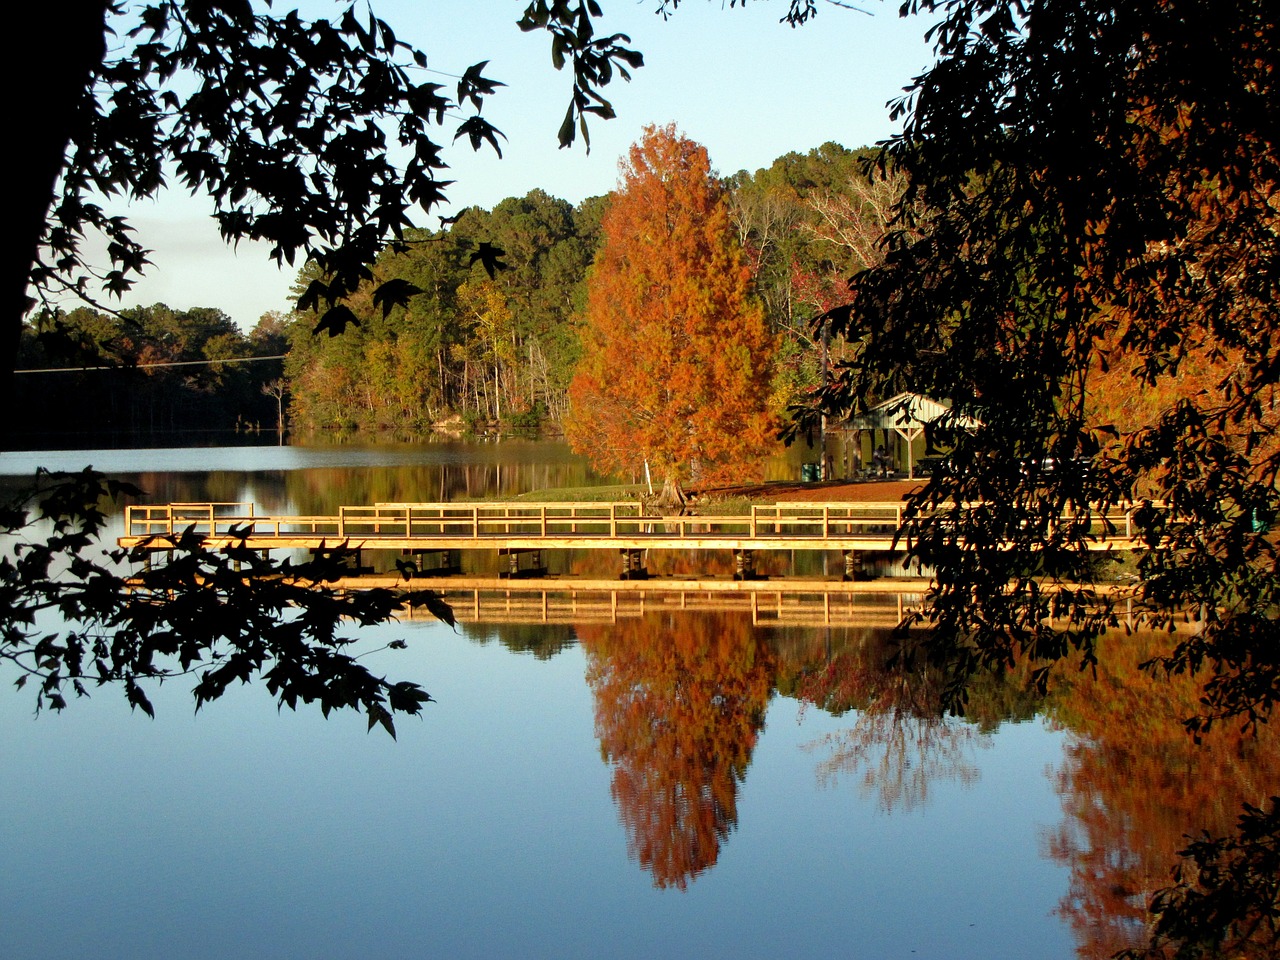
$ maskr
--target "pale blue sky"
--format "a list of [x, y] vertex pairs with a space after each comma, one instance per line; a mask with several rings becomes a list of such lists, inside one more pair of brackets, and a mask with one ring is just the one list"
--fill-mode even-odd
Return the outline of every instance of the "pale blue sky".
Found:
[[[830, 139], [851, 148], [876, 142], [896, 132], [884, 105], [931, 62], [923, 18], [900, 20], [897, 0], [861, 0], [870, 15], [822, 4], [817, 18], [798, 30], [779, 23], [786, 0], [753, 0], [747, 7], [730, 9], [726, 0], [686, 0], [670, 21], [655, 15], [656, 0], [601, 0], [608, 31], [628, 33], [647, 61], [628, 84], [617, 80], [606, 91], [619, 117], [592, 124], [592, 148], [557, 149], [556, 133], [568, 103], [569, 77], [552, 69], [546, 34], [522, 34], [515, 26], [526, 0], [375, 0], [374, 9], [405, 40], [428, 52], [429, 68], [456, 75], [476, 61], [490, 60], [486, 75], [509, 84], [487, 103], [484, 114], [508, 136], [501, 161], [488, 150], [478, 155], [460, 141], [447, 154], [455, 184], [448, 190], [452, 206], [488, 206], [538, 187], [574, 203], [614, 187], [618, 160], [646, 124], [675, 121], [684, 133], [707, 146], [715, 168], [724, 174], [761, 168], [789, 150], [804, 152]], [[294, 270], [277, 271], [262, 248], [243, 244], [237, 254], [223, 247], [205, 201], [172, 191], [160, 202], [137, 205], [130, 212], [142, 242], [153, 250], [154, 267], [125, 300], [125, 305], [163, 301], [176, 308], [208, 306], [221, 308], [247, 329], [268, 309], [286, 310]], [[436, 217], [422, 216], [422, 226], [437, 227]]]

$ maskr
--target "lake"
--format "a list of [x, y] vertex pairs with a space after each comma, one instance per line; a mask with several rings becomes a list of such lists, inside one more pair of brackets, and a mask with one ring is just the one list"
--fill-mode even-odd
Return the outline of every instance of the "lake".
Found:
[[[2, 668], [0, 939], [5, 957], [654, 957], [1061, 958], [1101, 956], [1139, 933], [1146, 892], [1165, 882], [1182, 833], [1231, 823], [1240, 798], [1275, 789], [1276, 740], [1191, 749], [1175, 721], [1189, 698], [1134, 671], [1142, 641], [1094, 680], [1071, 675], [1047, 704], [1026, 697], [1017, 677], [996, 678], [975, 693], [969, 720], [933, 717], [934, 679], [884, 667], [884, 628], [759, 626], [737, 611], [652, 611], [624, 620], [555, 625], [401, 622], [366, 629], [360, 639], [372, 652], [399, 638], [408, 648], [370, 653], [369, 661], [392, 678], [419, 681], [434, 697], [421, 719], [399, 718], [397, 739], [367, 729], [361, 716], [280, 710], [261, 686], [241, 687], [194, 715], [189, 680], [152, 688], [157, 719], [130, 712], [120, 692], [102, 688], [59, 713], [32, 714], [34, 698]], [[253, 500], [261, 512], [325, 513], [344, 503], [514, 494], [544, 486], [596, 483], [589, 469], [559, 445], [531, 442], [416, 446], [52, 452], [0, 454], [0, 485], [10, 490], [38, 464], [75, 470], [90, 464], [141, 485], [155, 501]], [[1130, 735], [1135, 710], [1150, 718], [1140, 738]]]

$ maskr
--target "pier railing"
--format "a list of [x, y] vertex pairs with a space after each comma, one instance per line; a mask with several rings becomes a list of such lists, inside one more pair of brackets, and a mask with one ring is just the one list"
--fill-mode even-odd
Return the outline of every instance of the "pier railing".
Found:
[[779, 504], [752, 507], [749, 514], [736, 516], [682, 516], [648, 512], [635, 502], [459, 504], [453, 503], [378, 503], [371, 506], [341, 506], [337, 515], [258, 515], [252, 503], [181, 503], [129, 506], [126, 510], [126, 536], [177, 535], [188, 529], [204, 537], [224, 537], [244, 533], [260, 536], [328, 536], [343, 539], [369, 537], [414, 539], [435, 537], [489, 539], [534, 535], [551, 538], [589, 536], [611, 537], [659, 534], [667, 537], [738, 536], [811, 536], [818, 539], [833, 534], [892, 533], [902, 521], [901, 503], [870, 503], [813, 505]]
[[[791, 502], [752, 506], [749, 513], [731, 516], [702, 515], [680, 516], [646, 511], [639, 502], [386, 503], [340, 507], [337, 515], [259, 515], [252, 503], [179, 503], [129, 506], [126, 510], [124, 541], [156, 536], [175, 537], [187, 530], [206, 538], [252, 537], [255, 541], [308, 539], [398, 541], [464, 540], [489, 541], [542, 539], [551, 544], [594, 540], [649, 539], [696, 542], [717, 539], [800, 541], [855, 538], [889, 543], [902, 524], [904, 505], [900, 502], [816, 503]], [[1129, 540], [1132, 536], [1132, 505], [1092, 514], [1090, 533], [1104, 540]]]

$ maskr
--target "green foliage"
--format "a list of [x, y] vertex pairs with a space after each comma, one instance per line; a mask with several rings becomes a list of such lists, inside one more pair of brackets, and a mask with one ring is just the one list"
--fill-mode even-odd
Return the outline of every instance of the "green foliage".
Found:
[[[229, 430], [275, 425], [277, 416], [273, 403], [263, 396], [265, 385], [280, 378], [282, 366], [277, 358], [284, 352], [283, 317], [265, 318], [247, 339], [223, 312], [209, 307], [175, 311], [163, 303], [108, 314], [84, 307], [67, 312], [39, 312], [24, 329], [18, 356], [22, 369], [42, 371], [16, 377], [14, 399], [25, 414], [11, 429], [14, 435], [38, 437], [46, 444], [51, 438], [90, 435], [97, 437], [137, 438], [169, 430]], [[206, 363], [205, 361], [251, 360], [237, 363]]]
[[[873, 248], [885, 232], [885, 210], [874, 208], [866, 199], [877, 191], [862, 172], [872, 153], [865, 149], [853, 151], [831, 141], [803, 154], [791, 151], [752, 175], [743, 170], [729, 179], [731, 215], [752, 261], [756, 289], [764, 303], [771, 326], [781, 336], [774, 391], [784, 407], [821, 383], [823, 343], [814, 318], [848, 300], [847, 277], [871, 264], [864, 249]], [[848, 238], [856, 235], [862, 249], [852, 250]], [[883, 206], [893, 206], [891, 196]]]
[[[455, 415], [472, 424], [499, 422], [523, 430], [545, 416], [557, 421], [563, 414], [567, 385], [580, 349], [572, 318], [598, 237], [598, 213], [584, 213], [538, 189], [524, 197], [504, 200], [491, 211], [471, 207], [461, 214], [448, 232], [410, 232], [403, 249], [387, 248], [372, 266], [373, 280], [350, 297], [347, 304], [357, 322], [336, 339], [310, 336], [318, 315], [302, 314], [293, 330], [287, 370], [293, 397], [291, 412], [295, 428], [308, 433], [332, 428], [379, 432], [420, 433]], [[477, 252], [494, 250], [506, 267], [489, 275]], [[395, 307], [378, 295], [389, 287], [406, 292], [406, 303]], [[301, 272], [297, 289], [306, 289], [320, 274], [311, 264]], [[597, 208], [599, 201], [586, 201], [580, 209]]]
[[[147, 686], [186, 675], [193, 677], [196, 709], [220, 697], [232, 683], [261, 682], [283, 707], [315, 703], [326, 716], [334, 709], [353, 708], [394, 736], [394, 714], [416, 715], [431, 698], [417, 684], [378, 677], [362, 664], [353, 639], [340, 634], [344, 622], [364, 625], [388, 621], [410, 601], [452, 624], [452, 612], [436, 594], [414, 591], [411, 598], [388, 589], [341, 593], [327, 586], [345, 570], [349, 552], [340, 544], [301, 564], [274, 561], [242, 545], [209, 551], [191, 531], [149, 545], [167, 549], [103, 552], [98, 540], [106, 519], [100, 505], [105, 498], [141, 492], [87, 470], [75, 475], [40, 474], [28, 502], [26, 497], [0, 511], [0, 528], [10, 546], [0, 561], [0, 663], [16, 672], [15, 687], [35, 686], [35, 708], [65, 709], [69, 695], [85, 696], [91, 686], [120, 687], [132, 707], [154, 716]], [[147, 563], [138, 574], [125, 573], [125, 561]]]
[[[320, 271], [300, 293], [299, 309], [319, 311], [318, 329], [338, 333], [354, 321], [340, 303], [372, 278], [368, 267], [388, 241], [400, 243], [414, 208], [429, 212], [445, 198], [441, 141], [451, 139], [443, 127], [461, 114], [451, 138], [499, 151], [500, 132], [483, 117], [482, 106], [503, 84], [486, 75], [487, 60], [466, 68], [452, 92], [416, 73], [427, 66], [427, 54], [399, 40], [389, 24], [352, 3], [334, 20], [257, 9], [249, 3], [158, 0], [134, 6], [115, 0], [92, 0], [51, 24], [48, 12], [30, 14], [45, 31], [59, 30], [62, 61], [55, 80], [28, 94], [19, 122], [30, 136], [16, 175], [26, 186], [16, 212], [23, 252], [11, 281], [15, 294], [29, 285], [39, 299], [71, 290], [91, 299], [101, 290], [120, 297], [148, 266], [147, 251], [126, 219], [108, 212], [98, 198], [154, 198], [174, 175], [183, 188], [209, 197], [223, 238], [230, 243], [249, 238], [267, 241], [278, 263], [315, 262]], [[610, 117], [613, 111], [599, 89], [643, 63], [624, 35], [595, 36], [593, 18], [602, 15], [596, 2], [529, 2], [520, 27], [549, 33], [557, 69], [569, 64], [573, 87], [562, 143], [587, 132], [587, 115]], [[82, 242], [89, 231], [103, 235], [110, 268], [96, 274], [83, 257]], [[404, 301], [404, 287], [384, 291], [380, 299]]]

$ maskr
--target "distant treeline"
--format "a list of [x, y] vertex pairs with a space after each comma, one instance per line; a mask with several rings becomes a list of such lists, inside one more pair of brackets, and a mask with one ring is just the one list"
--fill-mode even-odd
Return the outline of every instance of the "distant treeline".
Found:
[[17, 411], [11, 431], [15, 440], [36, 443], [58, 436], [124, 440], [178, 431], [277, 430], [285, 389], [282, 359], [242, 362], [248, 358], [278, 357], [286, 353], [288, 318], [278, 313], [266, 313], [247, 336], [222, 311], [206, 307], [180, 311], [158, 304], [122, 310], [115, 315], [83, 307], [66, 313], [44, 311], [33, 316], [23, 331], [14, 386]]
[[[372, 267], [374, 281], [348, 304], [359, 322], [337, 337], [314, 335], [315, 314], [267, 314], [247, 336], [218, 310], [139, 306], [113, 315], [87, 308], [33, 316], [24, 334], [20, 368], [74, 368], [77, 372], [19, 375], [16, 379], [24, 432], [141, 435], [172, 430], [275, 429], [280, 410], [295, 433], [349, 432], [416, 435], [448, 423], [461, 427], [556, 428], [565, 414], [567, 389], [580, 353], [578, 321], [608, 197], [592, 197], [575, 206], [535, 189], [523, 198], [507, 198], [490, 210], [467, 208], [443, 231], [409, 231], [404, 250], [387, 250]], [[786, 399], [818, 381], [821, 359], [820, 338], [811, 330], [811, 318], [840, 301], [846, 279], [873, 258], [897, 184], [869, 185], [861, 173], [864, 152], [828, 143], [805, 154], [790, 153], [752, 174], [742, 171], [728, 178], [733, 221], [755, 271], [756, 290], [781, 341], [774, 394]], [[402, 280], [415, 290], [404, 307], [374, 304], [371, 290], [388, 279]], [[152, 366], [283, 354], [285, 362]], [[502, 269], [487, 272], [483, 253], [497, 248]], [[315, 277], [306, 267], [297, 278], [299, 292]]]

